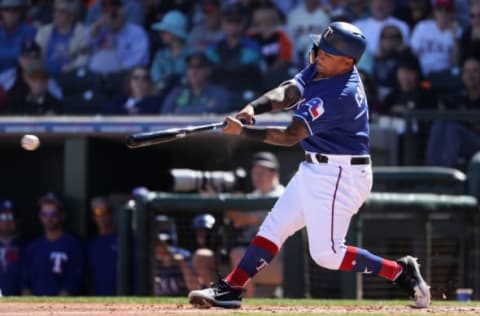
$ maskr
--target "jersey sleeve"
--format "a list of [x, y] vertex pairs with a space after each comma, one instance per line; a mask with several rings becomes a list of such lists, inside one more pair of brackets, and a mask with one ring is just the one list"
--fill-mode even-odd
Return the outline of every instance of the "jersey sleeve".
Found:
[[298, 88], [301, 94], [302, 95], [303, 95], [305, 87], [315, 76], [316, 74], [316, 63], [312, 63], [314, 64], [310, 64], [292, 78], [290, 81], [292, 83]]

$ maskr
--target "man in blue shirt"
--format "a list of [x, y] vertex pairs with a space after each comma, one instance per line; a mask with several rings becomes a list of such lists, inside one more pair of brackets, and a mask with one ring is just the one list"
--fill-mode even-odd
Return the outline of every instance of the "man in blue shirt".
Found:
[[10, 200], [5, 200], [0, 203], [0, 286], [1, 294], [5, 296], [10, 295], [19, 295], [21, 262], [20, 258], [21, 252], [21, 244], [18, 239], [16, 233], [16, 216], [13, 204]]
[[[379, 257], [361, 248], [345, 245], [345, 239], [351, 219], [368, 197], [372, 186], [372, 171], [369, 153], [368, 107], [362, 82], [355, 66], [365, 50], [366, 39], [359, 29], [350, 23], [334, 22], [320, 35], [312, 35], [313, 46], [310, 52], [310, 64], [291, 80], [268, 92], [243, 108], [234, 118], [227, 116], [224, 133], [243, 136], [275, 145], [290, 146], [300, 143], [305, 152], [305, 159], [281, 196], [262, 224], [257, 235], [251, 242], [238, 266], [225, 278], [210, 288], [190, 292], [189, 299], [192, 304], [205, 307], [214, 306], [229, 308], [240, 308], [242, 290], [253, 276], [265, 267], [275, 256], [286, 239], [300, 229], [306, 227], [311, 257], [318, 265], [328, 269], [376, 274], [396, 284], [408, 292], [414, 298], [416, 307], [425, 308], [430, 304], [430, 290], [420, 273], [416, 258], [406, 256], [395, 261]], [[295, 107], [292, 120], [288, 127], [252, 127], [254, 115]]]
[[114, 296], [116, 292], [117, 254], [117, 236], [114, 227], [113, 215], [106, 199], [102, 197], [94, 197], [91, 201], [92, 218], [96, 225], [99, 234], [89, 243], [88, 250], [88, 266], [92, 279], [93, 293], [98, 296]]
[[22, 21], [22, 13], [25, 9], [26, 4], [26, 0], [1, 0], [0, 3], [1, 22], [0, 27], [0, 73], [8, 69], [16, 66], [17, 58], [20, 54], [21, 47], [23, 42], [33, 40], [35, 37], [36, 31], [34, 27], [26, 24]]
[[44, 236], [38, 238], [33, 241], [26, 247], [23, 267], [21, 285], [23, 295], [56, 296], [61, 296], [78, 295], [81, 289], [84, 276], [84, 258], [83, 249], [79, 241], [73, 236], [65, 232], [63, 227], [64, 217], [63, 207], [61, 202], [53, 193], [49, 193], [40, 198], [39, 203], [40, 208], [39, 217], [44, 230]]

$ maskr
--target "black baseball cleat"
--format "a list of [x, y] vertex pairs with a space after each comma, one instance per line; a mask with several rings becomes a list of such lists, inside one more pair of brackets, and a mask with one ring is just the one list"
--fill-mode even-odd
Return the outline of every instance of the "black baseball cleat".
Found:
[[195, 290], [190, 292], [188, 296], [189, 302], [193, 305], [202, 308], [208, 308], [213, 306], [225, 308], [239, 308], [241, 304], [242, 298], [242, 290], [238, 289], [232, 288], [229, 284], [222, 280], [218, 281], [220, 282], [214, 284], [209, 288], [201, 290]]
[[407, 292], [415, 301], [415, 306], [418, 308], [425, 308], [429, 306], [431, 298], [430, 290], [430, 286], [426, 283], [422, 277], [419, 269], [419, 265], [417, 262], [417, 258], [410, 256], [405, 256], [395, 261], [402, 266], [403, 271], [397, 278], [394, 283]]

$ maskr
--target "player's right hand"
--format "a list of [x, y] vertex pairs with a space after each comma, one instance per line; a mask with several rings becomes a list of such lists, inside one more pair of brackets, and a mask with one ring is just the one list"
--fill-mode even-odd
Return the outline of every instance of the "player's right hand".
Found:
[[241, 121], [235, 118], [231, 117], [228, 117], [225, 119], [226, 125], [223, 129], [223, 131], [225, 134], [236, 135], [240, 135], [242, 131], [243, 125]]
[[235, 118], [243, 122], [244, 124], [249, 125], [254, 125], [255, 122], [254, 117], [254, 110], [252, 106], [250, 105], [246, 105], [241, 111], [236, 114]]

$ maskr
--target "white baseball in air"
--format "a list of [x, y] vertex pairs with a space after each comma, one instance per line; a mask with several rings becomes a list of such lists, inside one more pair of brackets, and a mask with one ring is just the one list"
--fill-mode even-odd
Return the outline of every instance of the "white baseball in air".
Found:
[[27, 134], [23, 136], [21, 140], [21, 144], [22, 148], [29, 151], [33, 151], [37, 149], [38, 148], [40, 144], [40, 140], [39, 139], [36, 135], [31, 134]]

